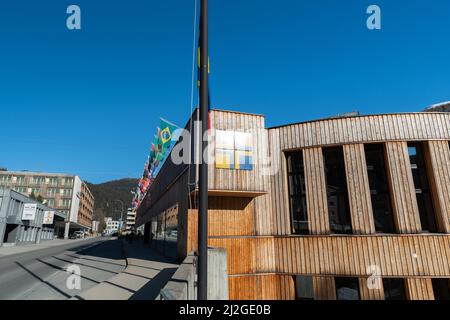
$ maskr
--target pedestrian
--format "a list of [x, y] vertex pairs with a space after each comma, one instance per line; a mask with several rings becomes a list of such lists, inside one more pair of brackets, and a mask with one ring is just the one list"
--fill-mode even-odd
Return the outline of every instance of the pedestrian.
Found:
[[152, 245], [152, 241], [154, 237], [154, 233], [152, 232], [151, 231], [150, 238], [150, 247]]

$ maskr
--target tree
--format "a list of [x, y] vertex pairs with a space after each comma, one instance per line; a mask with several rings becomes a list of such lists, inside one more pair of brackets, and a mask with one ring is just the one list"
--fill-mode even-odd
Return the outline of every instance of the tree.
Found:
[[33, 190], [29, 197], [34, 200], [39, 202], [42, 203], [44, 202], [44, 199], [40, 194], [36, 195]]

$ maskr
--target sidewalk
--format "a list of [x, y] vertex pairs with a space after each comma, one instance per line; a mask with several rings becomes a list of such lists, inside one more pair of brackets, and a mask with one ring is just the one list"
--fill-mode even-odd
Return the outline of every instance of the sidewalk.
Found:
[[136, 240], [131, 245], [123, 239], [123, 247], [127, 262], [127, 266], [124, 271], [108, 280], [93, 287], [77, 296], [76, 298], [84, 300], [152, 300], [156, 299], [160, 291], [170, 279], [177, 269], [179, 265], [174, 263], [146, 245], [142, 241]]
[[16, 254], [20, 254], [28, 252], [52, 247], [80, 242], [91, 239], [96, 237], [88, 237], [83, 239], [58, 239], [43, 241], [41, 243], [37, 244], [32, 243], [23, 245], [7, 246], [0, 246], [0, 257], [3, 257]]

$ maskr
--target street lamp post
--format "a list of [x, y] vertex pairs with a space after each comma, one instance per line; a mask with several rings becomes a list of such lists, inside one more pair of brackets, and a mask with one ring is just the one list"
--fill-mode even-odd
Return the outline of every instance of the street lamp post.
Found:
[[123, 230], [123, 217], [124, 205], [123, 201], [119, 200], [121, 199], [116, 199], [115, 202], [120, 202], [121, 204], [121, 209], [122, 209], [120, 213], [120, 225]]

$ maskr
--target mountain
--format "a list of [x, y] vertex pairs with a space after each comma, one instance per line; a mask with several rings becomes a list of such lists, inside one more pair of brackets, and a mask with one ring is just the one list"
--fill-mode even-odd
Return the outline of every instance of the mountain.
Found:
[[131, 191], [135, 189], [138, 183], [138, 179], [130, 178], [126, 178], [124, 179], [116, 180], [98, 184], [94, 184], [86, 182], [95, 199], [94, 214], [94, 219], [102, 221], [104, 217], [113, 217], [114, 220], [119, 220], [121, 211], [122, 211], [122, 217], [123, 221], [126, 221], [126, 215], [127, 209], [131, 206], [132, 196]]

